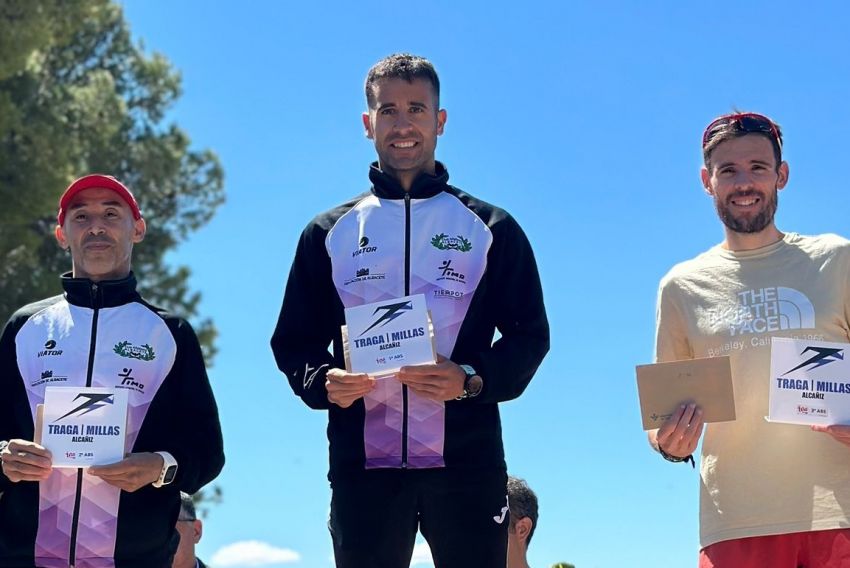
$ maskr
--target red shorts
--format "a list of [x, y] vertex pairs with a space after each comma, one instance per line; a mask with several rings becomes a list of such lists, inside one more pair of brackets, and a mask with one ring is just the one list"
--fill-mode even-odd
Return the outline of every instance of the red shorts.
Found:
[[841, 568], [850, 567], [850, 529], [828, 530], [796, 533], [737, 539], [715, 543], [701, 550], [699, 557], [699, 568]]

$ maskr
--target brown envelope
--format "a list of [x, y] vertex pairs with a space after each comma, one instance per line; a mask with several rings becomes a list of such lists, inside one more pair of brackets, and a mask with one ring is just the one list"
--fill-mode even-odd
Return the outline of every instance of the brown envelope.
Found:
[[636, 371], [639, 397], [644, 431], [660, 427], [669, 416], [673, 414], [682, 403], [695, 402], [702, 408], [705, 423], [731, 421], [736, 419], [730, 360], [728, 356], [722, 356], [636, 366]]

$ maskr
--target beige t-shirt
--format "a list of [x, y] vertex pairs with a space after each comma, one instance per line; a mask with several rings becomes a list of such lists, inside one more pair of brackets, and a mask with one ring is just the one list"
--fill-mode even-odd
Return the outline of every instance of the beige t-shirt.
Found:
[[656, 359], [660, 362], [701, 357], [730, 355], [738, 420], [707, 425], [702, 446], [700, 509], [700, 539], [702, 548], [718, 541], [755, 536], [850, 527], [850, 449], [824, 433], [812, 432], [808, 426], [767, 423], [771, 336], [850, 343], [850, 241], [834, 235], [806, 236], [787, 234], [781, 241], [754, 251], [734, 252], [715, 247], [693, 259], [675, 266], [660, 282], [657, 316]]

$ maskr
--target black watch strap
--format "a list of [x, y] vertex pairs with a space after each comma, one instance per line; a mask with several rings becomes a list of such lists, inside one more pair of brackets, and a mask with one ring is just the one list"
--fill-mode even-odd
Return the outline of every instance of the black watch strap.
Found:
[[689, 462], [692, 466], [692, 468], [695, 468], [695, 461], [692, 454], [683, 457], [675, 456], [669, 454], [665, 452], [659, 442], [657, 445], [660, 455], [667, 461], [674, 463]]
[[[475, 397], [481, 392], [482, 385], [481, 383], [482, 379], [470, 365], [460, 365], [461, 369], [464, 371], [465, 375], [463, 386], [463, 394], [455, 399], [457, 400], [462, 400]], [[471, 382], [477, 376], [478, 382], [476, 386], [472, 386]]]

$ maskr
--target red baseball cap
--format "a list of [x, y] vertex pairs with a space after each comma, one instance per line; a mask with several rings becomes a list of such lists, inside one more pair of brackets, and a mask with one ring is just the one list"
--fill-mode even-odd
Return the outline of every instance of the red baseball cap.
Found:
[[136, 220], [141, 219], [141, 213], [138, 203], [130, 190], [114, 177], [101, 174], [90, 174], [76, 180], [69, 185], [60, 198], [57, 219], [60, 227], [64, 222], [67, 207], [72, 198], [81, 191], [92, 188], [100, 188], [112, 190], [120, 196], [129, 206]]

